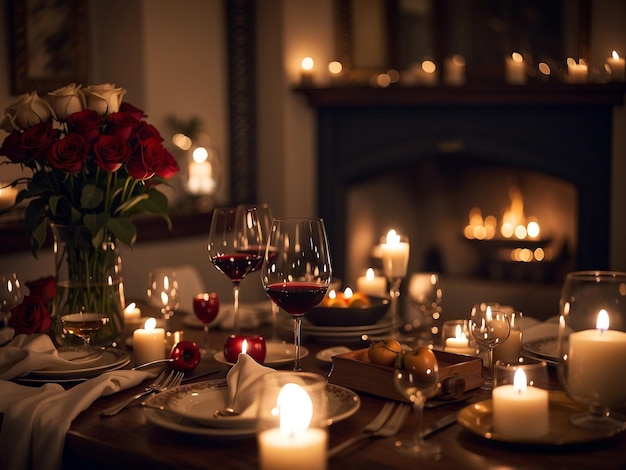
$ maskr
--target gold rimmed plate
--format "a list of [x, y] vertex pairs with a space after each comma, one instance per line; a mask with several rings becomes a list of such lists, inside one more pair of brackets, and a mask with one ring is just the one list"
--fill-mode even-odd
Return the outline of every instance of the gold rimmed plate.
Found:
[[607, 439], [621, 432], [620, 430], [608, 429], [591, 430], [574, 426], [569, 419], [572, 414], [583, 412], [584, 408], [574, 403], [563, 391], [550, 391], [549, 406], [549, 431], [545, 436], [525, 439], [513, 438], [496, 433], [493, 429], [493, 413], [492, 400], [486, 400], [467, 406], [460, 411], [457, 418], [458, 422], [466, 429], [477, 435], [490, 440], [526, 445], [537, 445], [558, 446], [585, 443]]

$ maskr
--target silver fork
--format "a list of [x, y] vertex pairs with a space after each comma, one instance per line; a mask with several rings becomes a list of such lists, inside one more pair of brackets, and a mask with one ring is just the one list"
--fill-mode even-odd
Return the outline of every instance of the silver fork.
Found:
[[153, 393], [157, 393], [180, 385], [184, 376], [184, 372], [171, 371], [168, 375], [164, 370], [152, 384], [146, 387], [145, 390], [137, 394], [123, 402], [110, 407], [99, 412], [100, 416], [112, 416], [117, 414], [130, 405], [141, 399], [141, 398]]
[[365, 439], [377, 437], [390, 437], [396, 434], [404, 422], [411, 407], [406, 404], [400, 404], [389, 418], [394, 406], [394, 402], [387, 402], [374, 420], [365, 426], [363, 433], [348, 439], [340, 444], [332, 448], [328, 453], [329, 458], [334, 456], [355, 443]]

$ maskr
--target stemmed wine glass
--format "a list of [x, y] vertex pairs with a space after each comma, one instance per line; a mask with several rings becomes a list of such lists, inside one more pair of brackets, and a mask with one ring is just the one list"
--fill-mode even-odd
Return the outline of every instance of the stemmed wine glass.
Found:
[[576, 426], [596, 431], [615, 432], [623, 430], [626, 425], [626, 415], [614, 411], [626, 406], [626, 389], [624, 382], [626, 371], [626, 273], [611, 271], [580, 271], [567, 274], [563, 285], [560, 302], [559, 332], [557, 342], [559, 380], [572, 401], [587, 407], [586, 411], [572, 414], [568, 419]]
[[438, 365], [435, 357], [431, 350], [425, 352], [432, 355], [432, 360], [428, 362], [429, 366], [422, 369], [415, 368], [408, 370], [395, 370], [394, 375], [394, 384], [397, 390], [405, 396], [412, 404], [416, 419], [416, 426], [413, 438], [408, 441], [395, 441], [396, 450], [405, 454], [424, 456], [436, 456], [441, 454], [441, 446], [428, 442], [422, 438], [423, 426], [423, 414], [424, 404], [427, 398], [431, 398], [437, 394], [441, 386]]
[[[262, 234], [261, 241], [262, 248], [261, 253], [264, 254], [268, 237], [274, 217], [270, 206], [266, 203], [259, 204], [241, 204], [237, 207], [247, 209], [252, 208], [256, 208], [257, 213], [259, 220]], [[272, 324], [272, 335], [269, 341], [278, 342], [279, 340], [277, 332], [277, 317], [279, 309], [275, 303], [271, 302]], [[255, 271], [259, 268], [255, 267], [252, 271]]]
[[485, 378], [481, 388], [485, 390], [492, 390], [494, 383], [494, 377], [493, 373], [494, 369], [493, 352], [494, 348], [506, 340], [510, 333], [510, 328], [509, 317], [507, 313], [502, 311], [496, 310], [491, 305], [482, 304], [473, 306], [470, 316], [469, 325], [470, 334], [478, 343], [488, 349], [488, 361], [489, 375]]
[[426, 344], [433, 344], [433, 338], [439, 335], [439, 330], [438, 321], [441, 317], [443, 292], [440, 283], [439, 274], [432, 272], [421, 272], [410, 275], [408, 286], [408, 295], [410, 302], [410, 306], [415, 308], [409, 310], [404, 328], [407, 333], [415, 331], [420, 341]]
[[325, 227], [323, 220], [318, 218], [288, 218], [274, 220], [267, 244], [261, 276], [263, 286], [269, 298], [293, 318], [295, 356], [294, 371], [300, 371], [301, 321], [303, 316], [322, 301], [329, 287], [332, 275], [331, 259]]
[[165, 321], [166, 332], [170, 333], [169, 324], [169, 319], [174, 315], [175, 311], [180, 305], [178, 284], [175, 273], [173, 271], [157, 269], [149, 272], [149, 283], [147, 291], [147, 299], [149, 304], [159, 310]]
[[21, 303], [23, 296], [21, 285], [16, 273], [12, 272], [13, 273], [4, 273], [0, 274], [0, 310], [3, 315], [3, 326], [5, 329], [8, 325], [8, 321], [10, 316], [10, 310], [17, 305]]
[[219, 299], [216, 293], [208, 293], [204, 292], [195, 295], [193, 299], [193, 309], [196, 316], [202, 323], [204, 332], [203, 339], [203, 345], [201, 349], [201, 353], [206, 356], [215, 352], [215, 349], [210, 348], [209, 343], [209, 323], [213, 321], [217, 317], [219, 310]]
[[240, 284], [244, 277], [254, 270], [259, 268], [263, 261], [263, 253], [265, 248], [262, 244], [263, 235], [256, 208], [217, 208], [213, 211], [208, 244], [208, 256], [213, 265], [221, 272], [231, 279], [233, 285], [234, 305], [234, 335], [241, 335], [239, 313], [239, 290]]
[[95, 313], [80, 312], [63, 315], [60, 318], [61, 323], [64, 333], [80, 337], [83, 341], [83, 348], [89, 349], [91, 337], [99, 330], [108, 323], [109, 319], [106, 315]]

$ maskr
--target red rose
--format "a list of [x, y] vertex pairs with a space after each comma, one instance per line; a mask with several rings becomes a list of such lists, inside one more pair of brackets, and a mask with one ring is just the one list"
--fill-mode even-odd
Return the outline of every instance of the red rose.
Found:
[[24, 296], [23, 302], [15, 307], [11, 309], [11, 316], [8, 323], [10, 327], [15, 328], [15, 335], [22, 334], [43, 333], [47, 331], [52, 324], [51, 315], [43, 300], [39, 296], [33, 295]]
[[24, 162], [30, 158], [30, 153], [21, 147], [21, 141], [22, 133], [19, 131], [12, 131], [5, 139], [0, 149], [0, 155], [6, 156], [11, 161], [15, 163], [20, 163]]
[[38, 158], [47, 155], [47, 153], [50, 148], [58, 138], [59, 132], [55, 130], [50, 122], [47, 122], [38, 124], [24, 131], [21, 137], [21, 147], [31, 154], [31, 158]]
[[133, 130], [139, 122], [131, 113], [121, 112], [109, 114], [107, 121], [107, 127], [106, 132], [110, 135], [119, 135], [125, 139], [130, 139]]
[[176, 174], [179, 170], [178, 164], [176, 160], [170, 152], [164, 147], [162, 148], [163, 159], [161, 165], [157, 168], [156, 174], [161, 177], [166, 179], [170, 178]]
[[29, 288], [30, 295], [39, 296], [48, 306], [52, 300], [54, 300], [56, 292], [56, 284], [54, 276], [47, 276], [32, 281], [28, 281], [24, 284]]
[[147, 117], [144, 112], [144, 111], [127, 102], [122, 102], [119, 111], [131, 114], [135, 119], [140, 120], [145, 117]]
[[136, 138], [141, 144], [148, 139], [153, 138], [158, 140], [158, 142], [162, 142], [164, 140], [157, 129], [152, 125], [144, 121], [140, 121], [134, 130], [133, 138]]
[[98, 139], [104, 124], [102, 118], [97, 112], [90, 109], [86, 109], [72, 114], [67, 119], [68, 126], [71, 132], [75, 132], [79, 134], [88, 142], [92, 142]]
[[127, 164], [127, 170], [130, 175], [137, 179], [149, 179], [155, 174], [162, 164], [164, 159], [163, 151], [163, 147], [158, 139], [151, 137], [140, 143], [139, 155], [130, 159]]
[[95, 143], [93, 147], [94, 153], [94, 163], [99, 167], [107, 171], [112, 172], [116, 171], [127, 161], [130, 156], [131, 152], [130, 146], [126, 140], [120, 135], [102, 135]]
[[88, 155], [89, 145], [84, 138], [77, 134], [69, 134], [68, 136], [55, 142], [50, 151], [48, 157], [48, 161], [53, 168], [72, 173], [76, 173], [80, 171]]

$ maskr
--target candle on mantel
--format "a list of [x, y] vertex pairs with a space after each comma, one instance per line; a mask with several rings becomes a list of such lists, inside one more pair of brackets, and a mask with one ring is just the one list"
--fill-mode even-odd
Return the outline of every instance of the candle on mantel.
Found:
[[492, 392], [493, 414], [493, 428], [496, 433], [503, 436], [519, 439], [530, 439], [542, 436], [548, 433], [549, 427], [549, 391], [536, 387], [527, 385], [527, 379], [524, 370], [520, 368], [515, 371], [513, 385], [503, 385], [494, 388]]
[[331, 61], [328, 65], [329, 76], [332, 83], [336, 83], [340, 82], [343, 70], [343, 66], [341, 62], [337, 61]]
[[313, 74], [314, 62], [311, 57], [304, 57], [301, 62], [301, 86], [308, 87], [313, 86]]
[[388, 295], [387, 284], [387, 279], [382, 276], [376, 276], [375, 271], [371, 267], [367, 269], [365, 276], [361, 276], [357, 278], [357, 291], [375, 297], [385, 297]]
[[261, 470], [292, 470], [296, 468], [302, 470], [322, 470], [327, 468], [327, 433], [324, 429], [310, 427], [313, 411], [312, 400], [305, 390], [299, 385], [292, 382], [282, 387], [277, 398], [276, 410], [280, 417], [280, 427], [262, 431], [258, 434], [259, 454], [259, 461]]
[[525, 63], [522, 55], [517, 52], [511, 53], [511, 57], [506, 57], [505, 67], [505, 71], [506, 81], [511, 84], [525, 84], [527, 77], [525, 67]]
[[567, 58], [569, 83], [586, 83], [588, 76], [588, 68], [586, 64], [582, 60], [578, 63], [572, 58]]
[[141, 315], [141, 311], [136, 305], [136, 303], [132, 302], [124, 309], [124, 317], [125, 321], [137, 321], [140, 319]]
[[213, 163], [209, 160], [209, 150], [204, 147], [196, 147], [192, 153], [192, 157], [189, 162], [188, 171], [189, 173], [187, 185], [189, 192], [196, 195], [211, 195], [215, 192], [217, 185], [214, 175]]
[[612, 51], [612, 57], [608, 58], [606, 63], [611, 72], [611, 81], [625, 81], [625, 59], [620, 57], [616, 51]]
[[623, 403], [625, 394], [623, 384], [623, 377], [626, 377], [626, 332], [609, 330], [609, 317], [607, 311], [603, 309], [597, 314], [596, 328], [572, 333], [569, 336], [569, 347], [567, 363], [568, 391], [571, 395], [589, 398], [593, 397], [602, 403]]
[[386, 242], [381, 245], [383, 271], [387, 279], [392, 279], [405, 278], [408, 266], [410, 247], [408, 242], [401, 241], [401, 236], [397, 234], [395, 230], [391, 229], [387, 234], [386, 238]]
[[153, 361], [165, 358], [165, 330], [162, 328], [156, 328], [156, 320], [153, 318], [148, 318], [145, 323], [143, 329], [139, 328], [133, 332], [133, 347], [136, 365], [142, 364]]
[[455, 337], [450, 337], [445, 339], [444, 351], [449, 353], [471, 355], [475, 354], [475, 349], [470, 348], [469, 344], [469, 340], [465, 334], [462, 330], [461, 325], [457, 325], [455, 332]]
[[444, 64], [444, 81], [447, 85], [451, 85], [458, 86], [465, 84], [465, 60], [463, 56], [459, 55], [452, 55], [454, 56], [445, 59]]

